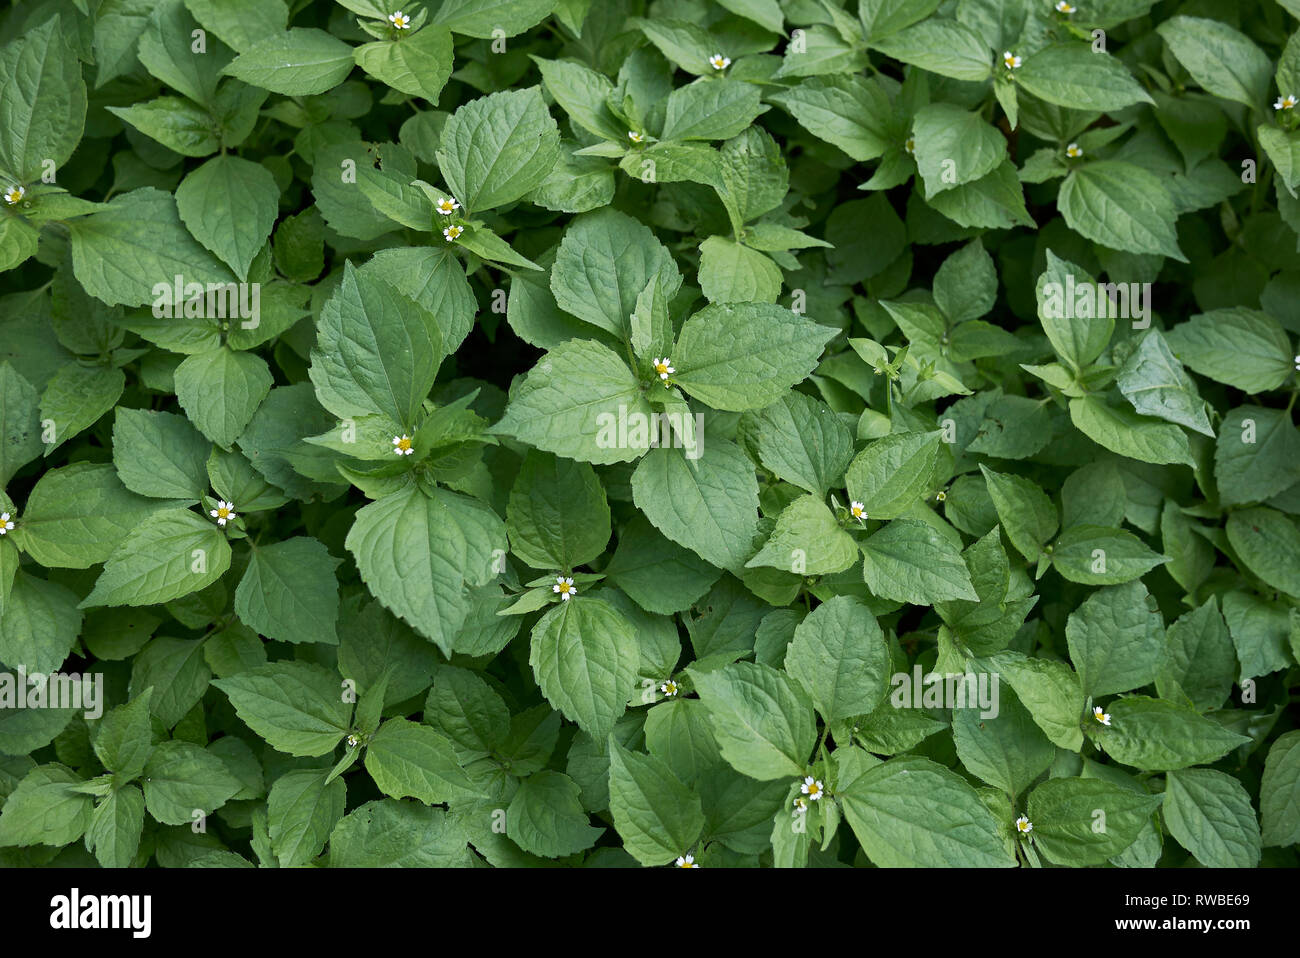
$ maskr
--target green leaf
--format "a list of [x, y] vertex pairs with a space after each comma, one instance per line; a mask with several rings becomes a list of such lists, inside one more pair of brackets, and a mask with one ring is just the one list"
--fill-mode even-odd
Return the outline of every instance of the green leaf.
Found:
[[363, 44], [353, 51], [354, 60], [366, 73], [398, 91], [423, 98], [434, 104], [438, 102], [440, 94], [451, 74], [453, 65], [453, 46], [450, 32], [428, 26], [411, 36], [389, 41], [381, 41]]
[[254, 548], [248, 567], [236, 590], [234, 608], [241, 621], [267, 638], [289, 642], [338, 644], [335, 626], [338, 616], [339, 599], [335, 570], [342, 563], [330, 555], [324, 546], [316, 539], [300, 536]]
[[503, 418], [496, 424], [495, 431], [509, 435], [542, 450], [579, 461], [600, 464], [631, 461], [640, 457], [660, 430], [639, 381], [618, 354], [595, 340], [573, 339], [552, 349], [524, 378], [516, 388]]
[[1070, 400], [1069, 407], [1072, 422], [1086, 436], [1105, 448], [1122, 456], [1145, 462], [1159, 464], [1193, 464], [1186, 434], [1178, 426], [1140, 415], [1129, 407], [1110, 405], [1095, 397], [1088, 397]]
[[1024, 58], [1021, 68], [1013, 72], [1014, 79], [1021, 88], [1046, 102], [1077, 110], [1116, 111], [1138, 103], [1155, 104], [1120, 61], [1083, 43], [1069, 42], [1047, 46]]
[[145, 800], [139, 787], [131, 785], [111, 792], [94, 810], [85, 836], [88, 849], [93, 852], [103, 868], [125, 868], [131, 865], [138, 852], [144, 826]]
[[873, 441], [851, 461], [846, 471], [845, 482], [850, 499], [863, 502], [866, 513], [873, 519], [891, 519], [908, 513], [931, 487], [942, 436], [939, 431], [927, 432], [895, 433]]
[[761, 410], [747, 412], [742, 419], [742, 427], [747, 433], [761, 465], [782, 479], [816, 495], [823, 496], [830, 488], [839, 485], [853, 454], [852, 435], [828, 406], [802, 393], [791, 392]]
[[1112, 702], [1107, 708], [1112, 719], [1109, 728], [1094, 722], [1089, 725], [1089, 734], [1103, 751], [1117, 762], [1143, 770], [1166, 771], [1212, 762], [1249, 740], [1202, 716], [1189, 707], [1168, 701], [1141, 696], [1132, 696]]
[[185, 5], [200, 24], [218, 36], [236, 51], [244, 52], [269, 34], [278, 34], [286, 29], [289, 16], [288, 5], [282, 0], [248, 0], [237, 7], [232, 7], [220, 0], [184, 0]]
[[1179, 247], [1174, 223], [1177, 215], [1172, 199], [1156, 175], [1138, 166], [1118, 160], [1104, 160], [1079, 166], [1070, 173], [1060, 188], [1058, 206], [1067, 225], [1086, 238], [1116, 250], [1168, 256], [1181, 262], [1188, 262]]
[[1200, 398], [1194, 384], [1174, 355], [1160, 332], [1153, 329], [1144, 337], [1125, 363], [1119, 374], [1118, 383], [1120, 390], [1139, 414], [1155, 417], [1187, 427], [1208, 436], [1215, 436], [1205, 413], [1205, 404]]
[[1293, 844], [1300, 839], [1300, 749], [1300, 731], [1292, 731], [1281, 736], [1271, 745], [1266, 761], [1260, 788], [1260, 807], [1263, 826], [1263, 845], [1268, 846], [1284, 846]]
[[870, 45], [885, 55], [939, 75], [962, 81], [979, 82], [987, 80], [990, 76], [992, 64], [991, 52], [983, 40], [966, 26], [954, 20], [928, 19], [883, 36], [874, 36]]
[[789, 111], [805, 129], [842, 150], [851, 158], [861, 162], [881, 156], [890, 148], [892, 112], [888, 99], [879, 85], [862, 76], [829, 75], [810, 77], [791, 88], [771, 94], [769, 98]]
[[1259, 864], [1261, 855], [1260, 829], [1249, 795], [1237, 779], [1216, 770], [1191, 768], [1167, 773], [1163, 817], [1170, 834], [1203, 865], [1211, 868], [1254, 867]]
[[150, 704], [153, 689], [149, 688], [132, 700], [108, 712], [100, 722], [93, 741], [94, 751], [106, 769], [114, 773], [122, 783], [131, 781], [142, 773], [154, 748], [150, 711]]
[[767, 256], [726, 237], [711, 236], [700, 245], [701, 255], [699, 277], [701, 288], [710, 303], [743, 303], [752, 302], [775, 303], [781, 290], [783, 275], [779, 267]]
[[[71, 43], [63, 18], [57, 12], [8, 43], [0, 52], [0, 168], [19, 182], [30, 182], [42, 175], [47, 162], [61, 168], [72, 155], [82, 137], [87, 108], [87, 97], [80, 61]], [[67, 25], [75, 32], [76, 19], [68, 16]]]
[[30, 674], [50, 674], [60, 667], [72, 650], [82, 626], [82, 615], [77, 608], [78, 596], [63, 585], [34, 577], [20, 571], [15, 577], [0, 620], [0, 661], [11, 667], [23, 668]]
[[174, 382], [178, 401], [193, 423], [205, 436], [224, 449], [229, 449], [242, 434], [259, 406], [269, 393], [274, 381], [265, 360], [255, 354], [220, 348], [209, 352], [189, 356], [174, 370]]
[[862, 543], [865, 581], [873, 594], [883, 598], [920, 605], [960, 599], [973, 601], [978, 599], [958, 544], [927, 522], [919, 519], [902, 518], [890, 522]]
[[557, 159], [559, 150], [559, 131], [542, 98], [539, 86], [525, 89], [498, 92], [470, 102], [458, 108], [443, 128], [437, 157], [439, 166], [451, 190], [468, 211], [478, 212], [507, 204], [526, 195], [542, 183]]
[[303, 769], [288, 772], [275, 781], [270, 790], [267, 806], [267, 822], [270, 841], [281, 867], [293, 867], [306, 864], [319, 855], [344, 812], [346, 799], [346, 787], [342, 777], [326, 782], [326, 772]]
[[239, 792], [243, 786], [230, 772], [220, 758], [200, 746], [187, 742], [175, 740], [162, 743], [154, 750], [145, 766], [142, 778], [145, 805], [152, 817], [165, 825], [192, 825], [195, 813], [207, 816]]
[[39, 392], [6, 361], [0, 364], [0, 486], [4, 486], [18, 469], [40, 456], [43, 449], [39, 411]]
[[920, 756], [900, 756], [869, 769], [838, 794], [847, 820], [868, 858], [879, 867], [1013, 867], [1016, 861], [998, 835], [998, 822], [972, 787], [956, 773]]
[[1169, 345], [1176, 356], [1198, 373], [1249, 393], [1259, 393], [1278, 388], [1292, 372], [1294, 364], [1290, 337], [1277, 321], [1263, 312], [1242, 307], [1232, 307], [1199, 314], [1173, 328], [1168, 335]]
[[267, 36], [244, 50], [225, 68], [224, 73], [250, 84], [286, 96], [303, 96], [323, 93], [333, 88], [346, 78], [354, 66], [353, 49], [347, 44], [326, 32], [315, 28], [293, 27], [282, 33]]
[[1103, 588], [1091, 594], [1069, 617], [1065, 629], [1071, 660], [1077, 670], [1085, 696], [1097, 696], [1132, 690], [1153, 683], [1164, 655], [1165, 637], [1162, 618], [1146, 588], [1139, 580], [1127, 584]]
[[1233, 512], [1228, 518], [1226, 525], [1227, 539], [1246, 568], [1270, 586], [1294, 596], [1300, 596], [1300, 530], [1292, 519], [1276, 510], [1265, 508], [1255, 508]]
[[169, 601], [202, 589], [219, 579], [230, 566], [231, 552], [227, 539], [214, 522], [182, 509], [167, 509], [149, 515], [125, 537], [107, 561], [90, 594], [82, 601], [80, 608], [99, 606], [150, 605]]
[[113, 431], [114, 464], [123, 485], [132, 492], [148, 497], [197, 500], [202, 496], [207, 485], [206, 464], [211, 446], [184, 417], [172, 413], [118, 408]]
[[1054, 744], [1070, 751], [1079, 751], [1083, 741], [1080, 725], [1085, 699], [1078, 676], [1064, 662], [1028, 657], [1016, 652], [999, 652], [988, 659], [996, 673], [1011, 686], [1023, 705], [1028, 709], [1034, 721]]
[[832, 513], [819, 497], [807, 495], [794, 500], [778, 515], [774, 529], [761, 550], [745, 564], [747, 568], [765, 566], [808, 575], [834, 574], [848, 568], [858, 560], [858, 548], [852, 537], [842, 529]]
[[749, 556], [758, 526], [758, 486], [753, 464], [736, 444], [717, 439], [709, 441], [708, 453], [693, 460], [679, 449], [661, 448], [651, 450], [638, 465], [631, 480], [634, 503], [666, 538], [688, 548], [713, 565], [730, 569], [739, 568]]
[[1099, 357], [1109, 343], [1115, 324], [1111, 309], [1096, 309], [1100, 298], [1093, 294], [1095, 283], [1092, 277], [1073, 263], [1058, 257], [1048, 248], [1046, 255], [1046, 270], [1039, 276], [1036, 286], [1039, 320], [1055, 352], [1075, 370], [1081, 370], [1090, 365]]
[[1101, 779], [1079, 778], [1057, 778], [1041, 783], [1030, 794], [1025, 812], [1033, 825], [1032, 842], [1050, 861], [1069, 866], [1100, 865], [1132, 844], [1161, 802], [1160, 797], [1146, 794]]
[[348, 731], [352, 706], [344, 699], [345, 686], [337, 676], [320, 666], [303, 662], [282, 661], [247, 670], [211, 683], [227, 694], [240, 719], [274, 748], [291, 755], [316, 756], [330, 754]]
[[354, 270], [349, 262], [338, 290], [325, 304], [317, 324], [317, 343], [312, 352], [311, 377], [322, 405], [341, 418], [374, 413], [386, 416], [405, 431], [413, 431], [446, 350], [436, 317], [405, 294], [372, 275]]
[[1172, 54], [1200, 86], [1210, 93], [1255, 109], [1263, 109], [1273, 68], [1269, 59], [1251, 39], [1220, 20], [1178, 15], [1164, 21], [1157, 29]]
[[122, 484], [112, 465], [79, 462], [45, 472], [29, 495], [20, 526], [12, 534], [24, 551], [44, 567], [87, 568], [108, 559], [122, 539], [147, 516], [168, 504], [144, 499], [128, 491]]
[[1220, 707], [1230, 694], [1237, 665], [1235, 650], [1226, 624], [1212, 597], [1197, 608], [1181, 616], [1169, 627], [1166, 637], [1166, 652], [1156, 679], [1157, 689], [1163, 698], [1171, 698], [1171, 687], [1181, 690], [1201, 712]]
[[820, 605], [796, 627], [785, 657], [785, 670], [800, 683], [809, 694], [817, 710], [826, 722], [836, 722], [872, 712], [884, 697], [890, 665], [889, 651], [880, 628], [867, 606], [851, 596], [837, 596]]
[[115, 197], [104, 210], [72, 221], [69, 225], [74, 274], [89, 294], [110, 305], [139, 306], [158, 303], [165, 309], [179, 306], [172, 295], [173, 278], [180, 275], [184, 284], [230, 284], [235, 280], [229, 270], [190, 235], [178, 215], [176, 202], [170, 195], [148, 186]]
[[559, 307], [576, 317], [622, 338], [629, 333], [628, 317], [637, 307], [639, 297], [652, 279], [658, 277], [662, 294], [669, 299], [680, 289], [681, 277], [670, 253], [646, 226], [616, 210], [608, 209], [577, 217], [567, 229], [557, 252], [549, 286]]
[[1249, 405], [1231, 410], [1223, 419], [1214, 453], [1214, 474], [1221, 504], [1226, 507], [1265, 500], [1293, 485], [1300, 473], [1300, 434], [1291, 423], [1289, 412]]
[[351, 811], [339, 821], [329, 839], [329, 863], [332, 867], [351, 868], [399, 867], [470, 867], [472, 856], [468, 849], [465, 833], [451, 821], [445, 810], [391, 799], [368, 802]]
[[615, 827], [627, 851], [644, 866], [666, 865], [691, 849], [700, 836], [705, 824], [699, 795], [684, 785], [663, 762], [653, 756], [627, 750], [611, 735], [608, 740], [609, 756], [609, 805]]
[[1029, 712], [1009, 690], [1000, 690], [996, 715], [988, 715], [975, 708], [953, 708], [952, 728], [954, 744], [961, 764], [984, 781], [1008, 794], [1014, 800], [1050, 766], [1056, 754], [1056, 748], [1035, 723]]
[[713, 730], [724, 759], [741, 774], [764, 781], [803, 774], [815, 743], [816, 724], [811, 703], [806, 694], [785, 672], [754, 663], [738, 662], [716, 671], [692, 671], [693, 681], [713, 720]]
[[0, 814], [0, 847], [8, 847], [41, 844], [57, 846], [67, 845], [79, 839], [91, 825], [93, 798], [74, 789], [82, 783], [82, 779], [74, 772], [61, 764], [38, 765], [26, 774], [7, 798]]
[[241, 280], [247, 280], [251, 263], [270, 237], [279, 209], [279, 189], [273, 176], [264, 166], [237, 157], [224, 155], [209, 160], [185, 177], [176, 190], [176, 204], [181, 219], [192, 235], [230, 267]]
[[1044, 546], [1059, 529], [1059, 519], [1056, 507], [1038, 484], [1016, 475], [996, 473], [981, 464], [980, 469], [984, 477], [989, 495], [1008, 539], [1030, 562], [1038, 560]]
[[62, 367], [49, 381], [41, 399], [40, 414], [43, 428], [53, 424], [53, 441], [45, 446], [46, 455], [96, 422], [120, 399], [125, 385], [125, 377], [121, 369], [83, 366], [71, 363]]
[[579, 798], [582, 789], [568, 776], [557, 771], [543, 770], [530, 775], [520, 786], [506, 810], [507, 835], [525, 851], [539, 856], [553, 858], [574, 854], [591, 846], [606, 830], [592, 826]]
[[413, 797], [427, 804], [437, 804], [478, 797], [480, 792], [460, 765], [451, 742], [432, 728], [400, 718], [392, 718], [385, 722], [373, 736], [365, 753], [365, 765], [381, 792], [393, 798]]
[[913, 118], [912, 126], [913, 150], [918, 170], [924, 184], [926, 200], [952, 187], [977, 180], [992, 172], [1006, 158], [1006, 142], [1002, 135], [979, 115], [950, 104], [934, 103], [920, 109]]
[[625, 617], [609, 604], [599, 599], [581, 596], [552, 606], [532, 628], [529, 663], [543, 694], [551, 704], [590, 735], [598, 739], [606, 736], [625, 710], [635, 682], [640, 655], [635, 631]]
[[463, 586], [484, 584], [493, 576], [494, 550], [506, 548], [505, 525], [483, 502], [437, 488], [430, 494], [413, 485], [362, 508], [346, 538], [346, 547], [354, 556], [362, 578], [380, 602], [449, 654], [452, 642], [469, 614], [469, 598]]
[[672, 91], [666, 102], [664, 124], [661, 139], [679, 141], [728, 139], [741, 133], [766, 109], [761, 103], [759, 88], [754, 84], [732, 79], [702, 78]]
[[1153, 552], [1137, 537], [1125, 530], [1080, 524], [1067, 530], [1056, 540], [1052, 557], [1053, 567], [1064, 577], [1071, 581], [1092, 585], [1113, 585], [1129, 582], [1140, 577], [1156, 566], [1168, 561], [1168, 557]]
[[605, 492], [590, 465], [531, 451], [524, 460], [512, 487], [507, 513], [507, 528], [513, 553], [530, 566], [540, 569], [570, 570], [591, 561], [603, 552], [611, 534], [610, 513]]

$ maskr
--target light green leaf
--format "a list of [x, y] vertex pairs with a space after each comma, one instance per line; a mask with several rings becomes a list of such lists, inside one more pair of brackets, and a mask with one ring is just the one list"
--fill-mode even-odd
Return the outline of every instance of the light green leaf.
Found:
[[1210, 769], [1191, 768], [1167, 773], [1163, 817], [1169, 833], [1206, 868], [1256, 867], [1262, 855], [1260, 829], [1249, 795], [1239, 781], [1228, 774]]
[[901, 518], [890, 522], [862, 543], [865, 580], [872, 593], [882, 598], [919, 605], [930, 605], [938, 602], [961, 599], [973, 601], [979, 598], [957, 544], [929, 523], [920, 519]]
[[580, 597], [551, 606], [532, 629], [529, 662], [540, 687], [549, 702], [586, 732], [599, 739], [607, 735], [624, 712], [635, 683], [640, 654], [634, 629], [624, 616], [600, 598]]
[[1140, 696], [1118, 699], [1106, 708], [1112, 719], [1109, 728], [1093, 721], [1089, 726], [1089, 734], [1100, 748], [1115, 761], [1141, 770], [1166, 771], [1213, 762], [1236, 747], [1250, 740], [1197, 713], [1192, 708], [1169, 701]]
[[624, 848], [644, 866], [665, 865], [689, 851], [698, 839], [705, 825], [700, 796], [681, 782], [664, 762], [653, 756], [627, 750], [611, 735], [608, 740], [609, 756], [609, 805], [615, 827], [623, 841]]
[[1105, 160], [1086, 164], [1073, 169], [1060, 188], [1057, 204], [1067, 225], [1086, 238], [1116, 250], [1168, 256], [1181, 262], [1188, 262], [1179, 247], [1174, 223], [1177, 215], [1172, 199], [1155, 174], [1133, 164], [1117, 160]]
[[254, 548], [248, 567], [236, 590], [234, 604], [235, 612], [245, 624], [267, 638], [287, 642], [338, 644], [335, 629], [339, 603], [335, 570], [341, 562], [331, 556], [318, 540], [308, 537], [298, 536]]
[[542, 183], [559, 155], [559, 132], [542, 99], [539, 86], [525, 89], [497, 92], [460, 106], [444, 126], [437, 155], [440, 168], [456, 198], [471, 212], [478, 212], [507, 204], [526, 195]]
[[283, 33], [267, 36], [242, 52], [223, 71], [245, 82], [285, 96], [303, 96], [324, 93], [341, 83], [354, 68], [353, 50], [348, 44], [326, 32], [315, 28], [293, 27]]
[[187, 356], [173, 372], [177, 399], [191, 421], [205, 436], [227, 451], [241, 435], [273, 385], [273, 378], [265, 360], [260, 355], [221, 348], [209, 352]]
[[432, 728], [400, 718], [391, 718], [382, 725], [372, 738], [365, 752], [365, 765], [381, 792], [393, 798], [413, 797], [427, 804], [438, 804], [479, 797], [481, 793], [461, 766], [451, 741]]
[[851, 596], [837, 596], [820, 605], [796, 627], [785, 657], [785, 670], [803, 685], [823, 719], [829, 723], [871, 713], [885, 696], [890, 665], [889, 651], [882, 631], [867, 606]]
[[738, 662], [716, 671], [692, 672], [695, 686], [712, 717], [714, 734], [724, 759], [740, 773], [762, 781], [802, 775], [815, 743], [816, 723], [811, 703], [806, 694], [785, 672], [754, 663]]
[[344, 698], [345, 685], [339, 677], [321, 666], [303, 662], [281, 661], [249, 669], [212, 683], [227, 695], [240, 718], [257, 734], [279, 751], [298, 756], [317, 756], [330, 754], [349, 730], [351, 706]]
[[107, 561], [91, 593], [82, 601], [80, 608], [99, 606], [150, 605], [169, 601], [202, 589], [219, 579], [230, 566], [231, 552], [227, 539], [214, 522], [182, 509], [167, 509], [149, 515], [125, 537]]
[[1016, 860], [999, 837], [999, 824], [973, 787], [956, 773], [920, 756], [899, 756], [867, 770], [844, 791], [837, 794], [844, 807], [845, 816], [868, 858], [879, 867], [1013, 867]]

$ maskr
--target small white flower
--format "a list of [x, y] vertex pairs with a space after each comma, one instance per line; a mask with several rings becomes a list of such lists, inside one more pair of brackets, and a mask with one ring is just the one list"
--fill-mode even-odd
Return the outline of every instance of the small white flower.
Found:
[[1078, 158], [1083, 155], [1083, 151], [1075, 141], [1067, 145], [1066, 152], [1067, 157], [1072, 158]]
[[463, 227], [455, 225], [453, 225], [446, 228], [444, 228], [442, 232], [446, 240], [449, 242], [456, 240], [463, 232]]
[[402, 456], [413, 454], [413, 441], [408, 435], [404, 434], [400, 436], [394, 436], [392, 440], [395, 454]]
[[1033, 829], [1033, 825], [1026, 816], [1021, 816], [1016, 820], [1015, 824], [1017, 831], [1022, 834], [1029, 834]]
[[665, 696], [674, 697], [679, 694], [680, 689], [677, 683], [673, 679], [668, 679], [658, 688]]
[[638, 144], [644, 142], [644, 134], [633, 130], [628, 130], [628, 137], [631, 142]]
[[7, 532], [15, 528], [15, 524], [9, 512], [0, 512], [0, 536], [7, 534]]
[[671, 359], [667, 357], [662, 358], [653, 358], [652, 365], [654, 370], [661, 380], [667, 380], [670, 374], [675, 373], [675, 368], [671, 364]]
[[864, 520], [868, 517], [865, 511], [864, 503], [855, 500], [850, 502], [850, 512], [853, 518], [860, 520]]
[[816, 801], [820, 800], [824, 792], [824, 785], [820, 780], [816, 780], [813, 776], [807, 776], [801, 784], [801, 790], [802, 794], [808, 796], [809, 801]]
[[679, 856], [675, 862], [675, 867], [688, 868], [698, 868], [699, 866], [694, 860], [693, 855], [688, 854], [683, 856]]
[[388, 18], [395, 28], [401, 30], [409, 29], [411, 18], [400, 11], [390, 14]]
[[5, 201], [10, 205], [16, 205], [24, 199], [26, 192], [24, 187], [20, 185], [13, 185], [4, 194]]
[[1288, 110], [1295, 109], [1298, 101], [1295, 95], [1288, 95], [1284, 97], [1280, 95], [1274, 104], [1274, 110]]
[[717, 71], [725, 70], [731, 64], [731, 60], [720, 53], [716, 53], [709, 58], [710, 65]]
[[1013, 54], [1011, 51], [1005, 51], [1003, 55], [1004, 66], [1008, 69], [1015, 69], [1020, 68], [1022, 61], [1021, 57]]
[[1105, 713], [1101, 706], [1099, 706], [1094, 708], [1094, 719], [1105, 726], [1110, 726], [1111, 722], [1111, 717], [1109, 713]]
[[1297, 355], [1294, 360], [1295, 362], [1295, 367], [1297, 371], [1300, 371], [1300, 355]]
[[349, 748], [354, 748], [359, 745], [360, 739], [354, 734], [347, 735], [346, 743]]
[[914, 138], [910, 137], [905, 141], [904, 148], [909, 155], [913, 155], [915, 151], [915, 142]]
[[946, 491], [941, 490], [935, 495], [936, 502], [942, 502], [946, 501]]
[[794, 810], [794, 814], [804, 814], [809, 810], [810, 806], [808, 800], [801, 795], [794, 798], [793, 802]]
[[225, 526], [228, 522], [238, 517], [234, 510], [233, 504], [223, 500], [219, 500], [217, 506], [217, 508], [210, 510], [210, 516], [216, 519], [219, 526]]
[[456, 210], [462, 207], [454, 197], [440, 197], [435, 207], [438, 213], [445, 216], [450, 215]]
[[1059, 0], [1055, 5], [1055, 10], [1060, 13], [1067, 15], [1067, 16], [1075, 12], [1077, 8], [1064, 0]]
[[571, 577], [556, 576], [556, 582], [553, 586], [553, 592], [559, 594], [562, 601], [567, 601], [574, 595], [576, 595], [576, 588]]

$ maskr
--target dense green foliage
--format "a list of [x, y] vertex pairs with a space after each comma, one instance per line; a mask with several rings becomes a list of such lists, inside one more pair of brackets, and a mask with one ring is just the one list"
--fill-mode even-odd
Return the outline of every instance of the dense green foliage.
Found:
[[1300, 831], [1300, 436], [1294, 424], [1300, 325], [1300, 2], [1275, 0], [423, 0], [28, 0], [0, 11], [0, 773], [0, 865], [189, 865], [1212, 866], [1295, 865]]

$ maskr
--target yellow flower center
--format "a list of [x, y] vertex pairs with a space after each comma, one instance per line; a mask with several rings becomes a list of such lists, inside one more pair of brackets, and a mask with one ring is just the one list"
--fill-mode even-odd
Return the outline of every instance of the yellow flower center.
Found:
[[560, 593], [565, 594], [569, 593], [571, 588], [570, 584], [566, 582], [560, 582], [559, 585]]
[[218, 518], [229, 518], [230, 510], [225, 507], [218, 507], [217, 511], [218, 515]]
[[410, 449], [412, 445], [412, 441], [406, 437], [402, 437], [397, 444], [397, 448], [403, 452]]
[[815, 783], [809, 786], [809, 796], [817, 796], [820, 792], [821, 786]]

